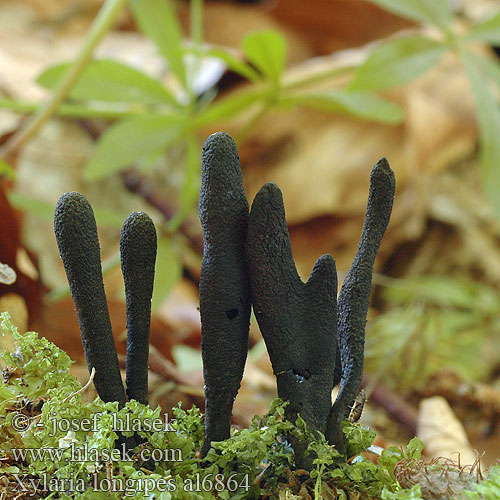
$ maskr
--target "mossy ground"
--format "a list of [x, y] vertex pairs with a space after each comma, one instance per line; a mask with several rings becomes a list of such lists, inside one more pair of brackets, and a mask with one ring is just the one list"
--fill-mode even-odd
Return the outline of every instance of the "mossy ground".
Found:
[[[321, 435], [313, 436], [300, 418], [294, 425], [284, 419], [284, 403], [276, 399], [265, 417], [255, 416], [248, 429], [234, 430], [229, 440], [215, 444], [203, 461], [198, 454], [203, 441], [203, 414], [195, 407], [186, 411], [177, 405], [166, 418], [160, 407], [154, 409], [133, 400], [120, 409], [117, 403], [104, 403], [98, 398], [89, 403], [81, 401], [84, 388], [69, 372], [71, 359], [52, 343], [32, 332], [19, 334], [6, 313], [1, 315], [1, 328], [4, 335], [12, 336], [15, 349], [1, 353], [4, 367], [0, 395], [0, 496], [2, 500], [47, 498], [69, 500], [98, 499], [115, 500], [124, 498], [159, 500], [178, 499], [182, 500], [267, 498], [286, 499], [386, 499], [453, 498], [449, 480], [460, 471], [444, 473], [435, 466], [432, 470], [409, 465], [421, 460], [422, 443], [415, 439], [410, 442], [406, 451], [393, 447], [384, 451], [375, 463], [365, 457], [364, 452], [373, 442], [375, 432], [356, 424], [345, 424], [344, 429], [349, 445], [345, 456], [340, 455]], [[500, 468], [493, 468], [488, 479], [479, 483], [469, 481], [466, 470], [460, 474], [460, 497], [474, 500], [500, 498]], [[310, 441], [309, 448], [314, 457], [312, 471], [294, 470], [294, 454], [286, 439], [291, 434]], [[444, 497], [422, 496], [425, 481], [437, 470], [446, 483]], [[402, 481], [416, 471], [414, 481]], [[472, 491], [463, 492], [464, 480]]]

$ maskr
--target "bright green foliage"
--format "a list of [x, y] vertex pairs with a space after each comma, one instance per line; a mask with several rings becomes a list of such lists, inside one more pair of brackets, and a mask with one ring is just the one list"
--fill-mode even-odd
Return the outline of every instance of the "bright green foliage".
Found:
[[[500, 149], [495, 134], [500, 121], [495, 95], [488, 87], [489, 79], [499, 85], [500, 66], [496, 60], [473, 62], [483, 58], [470, 50], [468, 44], [473, 41], [500, 43], [500, 14], [496, 13], [461, 33], [455, 28], [451, 0], [369, 0], [375, 4], [391, 12], [422, 24], [431, 24], [440, 32], [436, 35], [407, 34], [377, 45], [355, 72], [346, 89], [307, 92], [308, 85], [331, 78], [331, 71], [287, 85], [282, 79], [286, 66], [287, 42], [279, 32], [267, 30], [248, 34], [242, 41], [242, 48], [246, 61], [237, 57], [229, 50], [204, 46], [202, 38], [202, 0], [191, 2], [191, 44], [184, 43], [182, 30], [172, 0], [131, 0], [131, 10], [139, 28], [157, 47], [177, 81], [174, 92], [150, 76], [116, 61], [104, 60], [91, 61], [69, 94], [75, 103], [61, 105], [59, 110], [63, 115], [123, 117], [102, 135], [86, 169], [88, 180], [97, 180], [157, 156], [174, 145], [191, 142], [198, 131], [223, 119], [228, 119], [245, 113], [250, 117], [243, 129], [244, 134], [266, 113], [277, 107], [309, 106], [327, 111], [346, 113], [358, 118], [396, 125], [404, 118], [400, 105], [381, 98], [372, 92], [407, 83], [438, 63], [444, 54], [451, 51], [461, 56], [476, 100], [481, 142], [481, 181], [486, 195], [500, 213], [498, 198], [492, 187], [498, 185]], [[216, 91], [210, 90], [199, 100], [194, 85], [202, 56], [216, 58], [254, 84], [248, 91], [229, 96], [212, 103]], [[195, 191], [199, 176], [187, 171], [178, 218], [186, 215], [194, 203], [194, 196], [184, 196]], [[54, 90], [68, 66], [59, 64], [44, 71], [37, 81], [46, 87]], [[4, 100], [2, 105], [25, 112], [29, 105]], [[5, 166], [0, 163], [0, 172], [9, 173]]]
[[[376, 465], [361, 454], [373, 443], [374, 432], [357, 424], [344, 423], [344, 431], [348, 444], [347, 456], [343, 456], [318, 433], [314, 435], [308, 431], [300, 416], [295, 425], [283, 419], [285, 404], [278, 399], [274, 400], [268, 413], [262, 417], [255, 415], [248, 429], [234, 430], [228, 440], [214, 444], [202, 463], [197, 453], [204, 441], [203, 417], [196, 407], [186, 411], [178, 404], [166, 418], [160, 407], [154, 409], [132, 400], [119, 410], [118, 403], [104, 403], [98, 398], [89, 403], [82, 401], [82, 387], [68, 372], [71, 362], [68, 356], [53, 344], [31, 332], [20, 335], [5, 312], [0, 316], [3, 335], [11, 336], [15, 343], [14, 352], [4, 351], [0, 356], [8, 367], [23, 370], [0, 385], [0, 458], [12, 457], [7, 467], [2, 467], [2, 474], [23, 476], [27, 474], [53, 482], [52, 490], [69, 478], [79, 482], [73, 492], [60, 492], [60, 498], [68, 500], [104, 499], [117, 500], [124, 498], [159, 500], [179, 499], [183, 500], [246, 499], [282, 492], [293, 465], [293, 451], [286, 438], [290, 435], [311, 441], [307, 451], [312, 454], [314, 467], [309, 478], [317, 500], [322, 498], [323, 485], [336, 493], [339, 499], [352, 498], [398, 500], [417, 500], [421, 499], [418, 486], [405, 490], [397, 482], [393, 472], [397, 464], [420, 460], [424, 443], [414, 437], [405, 451], [395, 446], [383, 451]], [[497, 499], [500, 486], [500, 467], [493, 467], [486, 480], [465, 494], [468, 500]], [[43, 398], [41, 413], [32, 417], [23, 431], [15, 430], [16, 402], [34, 401]], [[140, 438], [140, 443], [131, 450], [129, 458], [115, 455], [118, 433], [124, 438]], [[110, 493], [107, 480], [113, 480], [120, 491]], [[160, 422], [160, 428], [152, 427], [152, 422]]]
[[[500, 111], [497, 100], [489, 89], [487, 81], [485, 81], [482, 72], [484, 65], [478, 65], [476, 61], [476, 56], [469, 53], [462, 53], [462, 60], [468, 75], [476, 104], [478, 122], [482, 141], [480, 154], [481, 168], [480, 172], [481, 176], [481, 182], [484, 190], [497, 212], [500, 213], [500, 203], [497, 186], [500, 184], [500, 170], [497, 165], [500, 165], [500, 142], [498, 138], [498, 130], [500, 130]], [[494, 67], [499, 68], [498, 64]]]
[[421, 494], [421, 490], [419, 485], [415, 485], [410, 489], [401, 489], [395, 492], [392, 492], [388, 490], [383, 490], [381, 495], [382, 500], [423, 500]]
[[[69, 97], [79, 100], [100, 101], [107, 102], [166, 105], [177, 105], [177, 101], [160, 82], [139, 71], [117, 61], [102, 59], [90, 62], [77, 83], [70, 92]], [[70, 63], [54, 65], [38, 76], [37, 83], [47, 88], [52, 89], [56, 88], [60, 80], [68, 70]]]
[[131, 6], [134, 17], [143, 33], [153, 41], [170, 66], [171, 70], [178, 78], [182, 84], [186, 85], [186, 70], [183, 57], [184, 53], [184, 49], [182, 43], [182, 33], [180, 24], [174, 10], [171, 0], [160, 1], [156, 0], [131, 0]]
[[[15, 367], [24, 370], [23, 380], [28, 384], [28, 397], [38, 397], [46, 395], [51, 391], [63, 387], [70, 391], [75, 390], [79, 385], [76, 379], [68, 374], [72, 362], [67, 354], [45, 338], [38, 338], [37, 332], [28, 332], [21, 335], [11, 321], [7, 313], [0, 313], [0, 325], [2, 335], [11, 334], [16, 347], [14, 352], [5, 351], [0, 353], [0, 357], [6, 365]], [[16, 379], [12, 386], [24, 392], [24, 386]]]
[[366, 343], [366, 366], [371, 375], [377, 379], [381, 377], [406, 389], [420, 387], [431, 376], [445, 367], [466, 378], [478, 379], [487, 374], [491, 367], [499, 362], [495, 346], [500, 332], [500, 325], [496, 319], [500, 311], [500, 299], [495, 289], [473, 281], [440, 276], [422, 276], [397, 280], [389, 280], [383, 290], [384, 298], [390, 306], [387, 312], [380, 315], [369, 322]]
[[464, 37], [467, 40], [476, 40], [486, 42], [493, 45], [500, 44], [500, 12], [499, 12], [484, 20], [479, 22], [472, 27]]
[[396, 87], [411, 81], [439, 62], [446, 50], [442, 44], [420, 35], [413, 35], [389, 40], [376, 47], [369, 55], [364, 63], [357, 68], [353, 79], [349, 85], [350, 90], [381, 90], [392, 87]]
[[351, 423], [345, 422], [343, 425], [343, 431], [347, 439], [347, 455], [350, 457], [357, 455], [361, 453], [372, 445], [376, 435], [374, 431], [366, 427]]
[[[34, 198], [17, 191], [9, 191], [7, 195], [10, 204], [16, 208], [26, 213], [28, 213], [49, 221], [53, 221], [54, 215], [54, 204], [49, 202]], [[123, 217], [119, 214], [111, 210], [99, 208], [94, 209], [95, 220], [99, 226], [112, 227], [119, 229], [123, 226]]]
[[378, 458], [378, 463], [383, 466], [392, 473], [393, 473], [395, 467], [402, 459], [409, 459], [420, 460], [424, 445], [421, 440], [415, 437], [409, 442], [405, 451], [395, 446], [390, 447], [382, 452], [382, 455]]
[[178, 253], [172, 247], [172, 240], [168, 238], [162, 237], [158, 239], [156, 264], [155, 269], [155, 286], [153, 291], [152, 306], [153, 310], [159, 307], [167, 294], [175, 284], [182, 274], [182, 268]]
[[284, 37], [275, 31], [260, 31], [245, 36], [242, 43], [243, 50], [247, 58], [265, 77], [269, 78], [273, 84], [278, 85], [281, 75], [285, 68], [287, 53], [287, 46]]
[[364, 120], [371, 120], [389, 124], [399, 124], [403, 119], [403, 110], [399, 105], [392, 101], [383, 98], [373, 93], [353, 90], [333, 90], [320, 93], [316, 92], [306, 92], [295, 95], [290, 99], [292, 103], [318, 109], [323, 111], [327, 111], [348, 114]]
[[452, 19], [451, 0], [368, 0], [373, 3], [392, 13], [412, 20], [424, 24], [430, 23], [435, 25], [444, 30], [449, 29]]
[[88, 180], [97, 180], [130, 167], [136, 162], [165, 148], [177, 139], [182, 130], [182, 116], [168, 115], [143, 114], [120, 121], [108, 128], [103, 134], [96, 148], [93, 152], [86, 167], [86, 176]]
[[250, 66], [225, 49], [219, 48], [208, 48], [203, 51], [205, 56], [219, 59], [225, 63], [229, 69], [237, 73], [249, 81], [256, 82], [261, 78], [258, 72]]

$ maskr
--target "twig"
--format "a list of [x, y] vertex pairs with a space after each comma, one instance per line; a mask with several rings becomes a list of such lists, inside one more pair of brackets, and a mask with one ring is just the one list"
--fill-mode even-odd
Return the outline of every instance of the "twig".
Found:
[[397, 394], [390, 390], [382, 384], [378, 383], [369, 395], [370, 401], [376, 405], [385, 409], [393, 419], [401, 423], [408, 431], [412, 435], [416, 435], [418, 415], [416, 409], [414, 408]]

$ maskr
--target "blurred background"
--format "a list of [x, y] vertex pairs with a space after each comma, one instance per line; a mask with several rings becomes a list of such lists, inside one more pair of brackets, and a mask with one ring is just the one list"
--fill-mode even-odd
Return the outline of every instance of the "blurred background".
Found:
[[[380, 157], [386, 156], [396, 174], [397, 190], [392, 218], [377, 258], [366, 339], [365, 385], [369, 398], [362, 422], [377, 429], [379, 446], [407, 442], [417, 431], [426, 443], [428, 457], [468, 447], [451, 425], [464, 426], [472, 448], [485, 452], [486, 465], [500, 457], [500, 140], [500, 68], [495, 50], [500, 44], [500, 1], [492, 0], [421, 1], [421, 8], [406, 0], [280, 0], [248, 1], [0, 0], [0, 264], [0, 310], [7, 310], [21, 330], [34, 329], [67, 351], [75, 361], [74, 374], [84, 381], [88, 379], [76, 317], [52, 230], [53, 209], [61, 193], [74, 190], [84, 193], [94, 208], [99, 229], [106, 291], [120, 361], [124, 362], [126, 326], [123, 283], [119, 263], [118, 244], [121, 225], [131, 211], [144, 210], [155, 220], [159, 241], [151, 333], [150, 403], [170, 408], [177, 403], [203, 405], [198, 302], [198, 284], [203, 244], [197, 212], [201, 146], [209, 134], [223, 129], [238, 142], [246, 194], [251, 201], [262, 184], [272, 180], [282, 189], [297, 270], [305, 282], [318, 256], [329, 252], [336, 260], [341, 284], [356, 252], [366, 205], [370, 170]], [[248, 365], [234, 411], [234, 425], [246, 427], [254, 413], [264, 414], [276, 393], [274, 377], [257, 324], [252, 317]]]

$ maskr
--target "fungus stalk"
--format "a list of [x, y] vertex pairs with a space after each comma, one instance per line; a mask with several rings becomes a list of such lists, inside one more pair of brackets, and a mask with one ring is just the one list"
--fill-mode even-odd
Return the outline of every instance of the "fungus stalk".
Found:
[[134, 399], [147, 405], [148, 395], [148, 365], [151, 307], [157, 246], [157, 237], [154, 225], [147, 214], [140, 212], [134, 212], [126, 220], [122, 228], [120, 242], [121, 265], [125, 283], [127, 327], [126, 391], [129, 400]]
[[344, 448], [341, 421], [347, 418], [351, 407], [359, 391], [363, 373], [365, 329], [372, 279], [373, 267], [376, 255], [390, 219], [395, 191], [395, 175], [384, 157], [373, 167], [370, 178], [370, 187], [365, 218], [357, 252], [351, 267], [345, 279], [338, 298], [338, 318], [337, 323], [342, 371], [339, 392], [330, 414], [326, 435], [327, 439], [342, 452]]
[[71, 293], [76, 309], [87, 364], [90, 372], [95, 368], [94, 384], [101, 399], [106, 402], [117, 401], [123, 406], [126, 399], [120, 372], [117, 354], [113, 337], [104, 288], [101, 268], [100, 253], [96, 224], [92, 209], [86, 198], [81, 193], [71, 192], [62, 195], [57, 204], [54, 219], [55, 234], [61, 258], [63, 262]]
[[202, 352], [205, 387], [205, 434], [202, 456], [206, 455], [212, 442], [224, 440], [230, 436], [230, 426], [233, 403], [240, 386], [248, 348], [248, 335], [251, 304], [247, 262], [245, 252], [248, 218], [248, 204], [243, 187], [238, 154], [233, 140], [227, 133], [217, 133], [208, 138], [202, 151], [202, 174], [199, 210], [204, 240], [204, 245], [200, 283], [200, 310], [202, 325]]

